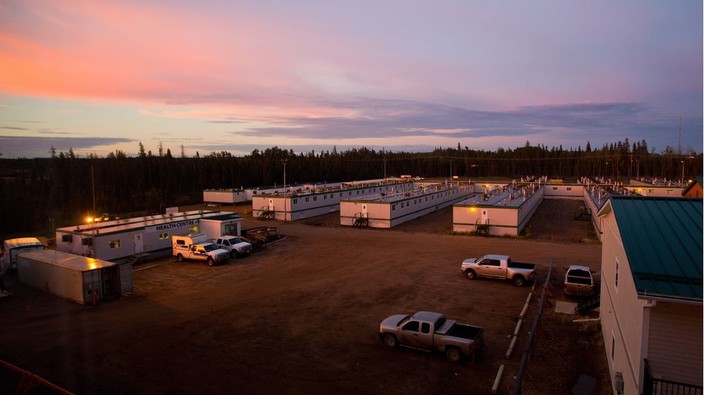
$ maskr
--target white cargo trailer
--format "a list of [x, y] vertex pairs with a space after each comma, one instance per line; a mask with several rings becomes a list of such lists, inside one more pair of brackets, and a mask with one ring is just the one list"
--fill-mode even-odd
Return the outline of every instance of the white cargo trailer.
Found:
[[81, 256], [54, 250], [24, 252], [18, 255], [17, 264], [19, 282], [42, 290], [61, 297], [69, 299], [81, 304], [94, 304], [101, 300], [118, 297], [132, 289], [132, 269], [130, 264], [119, 265], [115, 263], [94, 258]]
[[21, 238], [9, 239], [3, 242], [3, 254], [0, 259], [5, 260], [6, 267], [10, 269], [16, 268], [16, 258], [18, 253], [29, 251], [46, 249], [45, 248], [44, 244], [38, 239], [34, 237], [25, 237]]

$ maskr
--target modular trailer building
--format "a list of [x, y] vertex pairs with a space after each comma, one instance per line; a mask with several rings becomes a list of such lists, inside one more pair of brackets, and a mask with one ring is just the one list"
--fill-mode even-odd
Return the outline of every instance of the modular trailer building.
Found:
[[242, 203], [246, 201], [246, 194], [244, 189], [207, 189], [203, 191], [203, 203], [230, 204], [235, 204]]
[[408, 190], [364, 196], [352, 199], [345, 199], [340, 202], [340, 225], [353, 226], [379, 228], [390, 228], [444, 208], [456, 202], [464, 200], [473, 192], [473, 186], [456, 183], [449, 184], [433, 184]]
[[408, 192], [413, 190], [413, 182], [401, 182], [395, 179], [377, 180], [344, 183], [326, 184], [326, 186], [315, 186], [315, 188], [291, 188], [284, 194], [257, 195], [253, 197], [252, 206], [254, 218], [266, 218], [287, 221], [294, 221], [316, 216], [340, 211], [340, 202], [344, 199], [349, 199], [369, 195], [377, 195], [381, 193], [394, 194], [400, 192]]
[[148, 253], [159, 255], [169, 255], [171, 250], [171, 235], [186, 235], [192, 233], [203, 233], [201, 228], [206, 227], [211, 232], [215, 229], [221, 229], [224, 234], [240, 235], [241, 229], [241, 217], [234, 213], [217, 211], [198, 210], [124, 219], [60, 228], [56, 230], [56, 248], [60, 251], [112, 261], [125, 261], [136, 255]]
[[490, 235], [501, 236], [517, 236], [521, 232], [537, 209], [544, 197], [545, 187], [534, 184], [517, 187], [505, 186], [470, 198], [453, 205], [453, 231], [460, 233], [478, 232], [483, 231]]
[[18, 255], [17, 268], [19, 282], [42, 290], [61, 297], [69, 299], [81, 304], [94, 304], [101, 300], [118, 297], [123, 293], [131, 291], [132, 287], [132, 269], [130, 264], [119, 265], [115, 263], [89, 257], [85, 257], [54, 250], [42, 250], [25, 252]]

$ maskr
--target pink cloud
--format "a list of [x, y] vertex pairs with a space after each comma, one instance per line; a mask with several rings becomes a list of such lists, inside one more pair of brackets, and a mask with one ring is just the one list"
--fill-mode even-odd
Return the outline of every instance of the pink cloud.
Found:
[[[198, 11], [123, 2], [104, 3], [84, 1], [71, 3], [70, 7], [60, 8], [53, 2], [22, 3], [31, 24], [14, 30], [13, 23], [2, 24], [7, 28], [0, 28], [0, 84], [6, 92], [27, 95], [63, 97], [91, 97], [125, 99], [152, 99], [169, 101], [192, 100], [199, 97], [203, 100], [217, 100], [217, 96], [230, 94], [233, 99], [238, 93], [256, 91], [257, 87], [275, 86], [295, 88], [281, 69], [266, 65], [281, 65], [285, 56], [254, 45], [254, 41], [268, 41], [261, 36], [268, 33], [255, 24], [241, 23], [248, 18], [242, 16], [228, 21], [225, 16], [199, 14]], [[243, 94], [245, 100], [257, 95]]]

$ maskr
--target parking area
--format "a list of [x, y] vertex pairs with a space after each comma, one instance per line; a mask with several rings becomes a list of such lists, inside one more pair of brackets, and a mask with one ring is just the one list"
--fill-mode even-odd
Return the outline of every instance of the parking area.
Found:
[[[249, 394], [372, 393], [410, 394], [489, 393], [500, 364], [507, 365], [499, 393], [508, 393], [525, 344], [529, 325], [524, 325], [512, 357], [504, 356], [530, 288], [492, 280], [467, 280], [459, 271], [461, 259], [491, 253], [508, 254], [518, 260], [538, 263], [540, 284], [551, 260], [557, 269], [539, 332], [539, 340], [524, 381], [524, 393], [568, 393], [582, 373], [597, 378], [596, 394], [610, 394], [605, 356], [596, 325], [571, 323], [575, 317], [556, 313], [552, 307], [561, 294], [559, 276], [569, 264], [578, 263], [598, 267], [601, 251], [599, 244], [461, 236], [413, 229], [389, 230], [358, 229], [300, 223], [266, 223], [275, 226], [285, 238], [246, 258], [230, 259], [228, 264], [211, 267], [199, 262], [178, 263], [172, 257], [135, 266], [132, 294], [94, 306], [80, 306], [18, 284], [11, 276], [6, 283], [15, 296], [0, 299], [0, 312], [4, 321], [0, 346], [0, 358], [27, 369], [75, 393], [245, 393]], [[384, 349], [377, 336], [378, 323], [389, 314], [410, 313], [420, 310], [438, 311], [455, 320], [484, 327], [486, 347], [477, 363], [450, 363], [441, 355], [406, 349]], [[537, 309], [535, 301], [528, 311], [528, 322]], [[248, 218], [243, 227], [262, 225]]]

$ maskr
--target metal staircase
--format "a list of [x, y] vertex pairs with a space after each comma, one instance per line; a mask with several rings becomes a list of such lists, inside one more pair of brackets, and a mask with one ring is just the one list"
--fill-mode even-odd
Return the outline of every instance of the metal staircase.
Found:
[[356, 228], [364, 228], [369, 227], [369, 221], [367, 215], [363, 213], [356, 213], [354, 217], [353, 227]]
[[481, 219], [477, 218], [475, 225], [475, 232], [478, 236], [480, 234], [489, 235], [490, 224], [489, 223], [489, 219], [486, 219], [485, 223], [481, 223]]
[[261, 208], [259, 214], [257, 218], [259, 220], [271, 220], [275, 219], [275, 210], [271, 209], [267, 206]]

